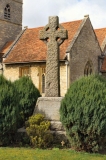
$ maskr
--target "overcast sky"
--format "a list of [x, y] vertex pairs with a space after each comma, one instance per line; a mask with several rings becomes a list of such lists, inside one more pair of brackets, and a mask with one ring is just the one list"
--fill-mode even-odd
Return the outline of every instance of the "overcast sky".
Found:
[[24, 1], [23, 8], [23, 26], [27, 26], [30, 28], [32, 28], [40, 26], [45, 26], [48, 22], [48, 17], [51, 16], [55, 16], [55, 15], [59, 16], [59, 22], [66, 22], [76, 20], [83, 19], [84, 15], [88, 15], [89, 14], [90, 19], [94, 28], [101, 28], [106, 27], [106, 0], [22, 0]]

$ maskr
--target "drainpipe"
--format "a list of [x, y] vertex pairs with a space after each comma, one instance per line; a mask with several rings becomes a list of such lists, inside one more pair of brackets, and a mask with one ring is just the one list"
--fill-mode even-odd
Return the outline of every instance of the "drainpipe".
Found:
[[69, 88], [70, 84], [70, 53], [68, 51], [66, 54], [67, 59], [65, 63], [66, 65], [66, 71], [67, 83], [67, 90]]
[[67, 90], [69, 88], [70, 84], [70, 53], [66, 53], [67, 60], [65, 61], [66, 67], [66, 75], [67, 81], [66, 79], [67, 86]]
[[66, 68], [66, 85], [68, 90], [68, 82], [69, 84], [68, 79], [68, 67], [69, 63], [67, 59], [65, 62]]

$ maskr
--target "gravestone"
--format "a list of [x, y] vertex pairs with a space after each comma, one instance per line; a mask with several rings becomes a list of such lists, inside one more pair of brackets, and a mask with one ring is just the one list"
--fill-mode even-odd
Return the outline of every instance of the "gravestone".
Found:
[[59, 67], [60, 69], [59, 62], [59, 47], [67, 37], [67, 32], [63, 27], [59, 25], [59, 18], [56, 16], [52, 17], [49, 17], [49, 24], [45, 26], [43, 30], [40, 31], [39, 38], [45, 42], [47, 43], [47, 49], [46, 66], [46, 76], [45, 93], [45, 97], [59, 97], [60, 95], [60, 74]]
[[67, 31], [60, 25], [59, 24], [59, 18], [56, 16], [52, 17], [49, 17], [49, 24], [48, 24], [41, 30], [39, 34], [39, 38], [45, 42], [47, 46], [47, 50], [46, 65], [46, 76], [45, 93], [45, 97], [42, 97], [38, 98], [36, 106], [34, 112], [34, 114], [40, 113], [44, 114], [46, 119], [51, 121], [51, 130], [57, 135], [59, 135], [59, 137], [64, 137], [65, 133], [65, 132], [62, 125], [60, 121], [60, 116], [59, 112], [60, 106], [62, 99], [63, 98], [58, 96], [60, 96], [60, 77], [59, 54], [59, 47], [64, 41], [67, 37]]

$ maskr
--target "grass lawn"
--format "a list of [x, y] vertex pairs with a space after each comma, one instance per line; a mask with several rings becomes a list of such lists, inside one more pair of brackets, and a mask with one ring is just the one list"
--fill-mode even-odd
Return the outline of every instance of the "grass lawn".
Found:
[[68, 150], [63, 149], [65, 150], [60, 150], [55, 148], [51, 150], [32, 149], [30, 148], [15, 148], [1, 147], [0, 150], [0, 160], [106, 160], [106, 155], [94, 154], [89, 154], [84, 152], [80, 153], [82, 152], [76, 152], [72, 150], [70, 150], [66, 149]]

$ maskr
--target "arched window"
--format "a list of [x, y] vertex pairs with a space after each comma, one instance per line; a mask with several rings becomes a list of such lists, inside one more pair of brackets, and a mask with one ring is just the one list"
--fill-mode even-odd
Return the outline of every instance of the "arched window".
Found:
[[8, 3], [4, 9], [4, 18], [10, 20], [10, 5]]
[[45, 74], [42, 74], [42, 93], [45, 93]]
[[92, 62], [90, 61], [88, 61], [85, 66], [84, 73], [85, 76], [91, 75], [93, 71], [92, 68]]

